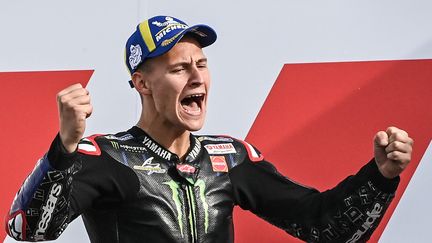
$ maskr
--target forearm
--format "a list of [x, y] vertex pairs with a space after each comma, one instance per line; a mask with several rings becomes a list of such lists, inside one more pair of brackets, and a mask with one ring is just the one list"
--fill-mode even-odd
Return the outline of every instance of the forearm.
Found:
[[299, 185], [278, 174], [271, 166], [267, 166], [267, 162], [247, 163], [235, 168], [231, 173], [236, 199], [239, 205], [246, 209], [250, 210], [271, 223], [285, 230], [289, 233], [308, 242], [347, 242], [367, 239], [376, 227], [393, 197], [394, 191], [398, 183], [398, 179], [388, 180], [381, 176], [373, 161], [361, 169], [355, 176], [348, 177], [333, 189], [322, 193], [314, 189]]
[[[54, 167], [55, 165], [49, 158], [61, 159], [56, 153], [60, 151], [56, 144], [57, 140], [56, 138], [51, 147], [49, 152], [40, 159], [31, 173], [26, 179], [18, 192], [12, 204], [12, 206], [7, 218], [7, 233], [12, 237], [18, 240], [36, 241], [41, 240], [49, 240], [57, 238], [70, 220], [69, 217], [70, 212], [68, 200], [69, 200], [71, 191], [71, 177], [75, 168], [69, 161], [62, 165], [71, 164], [66, 168], [59, 169]], [[74, 160], [72, 156], [67, 160]]]

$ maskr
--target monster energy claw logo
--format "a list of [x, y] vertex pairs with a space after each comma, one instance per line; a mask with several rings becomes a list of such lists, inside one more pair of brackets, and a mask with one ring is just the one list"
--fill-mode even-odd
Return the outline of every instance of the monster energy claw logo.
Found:
[[[172, 192], [172, 199], [176, 205], [177, 215], [178, 224], [180, 229], [181, 236], [184, 237], [183, 232], [183, 213], [181, 205], [182, 203], [180, 197], [180, 188], [179, 183], [176, 182], [172, 180], [171, 181], [165, 182], [162, 184], [168, 185], [170, 188]], [[199, 189], [199, 197], [204, 209], [204, 219], [205, 217], [204, 223], [205, 233], [207, 233], [209, 224], [209, 215], [208, 211], [209, 207], [205, 196], [206, 185], [204, 181], [200, 179], [195, 182], [194, 187], [198, 187]]]
[[117, 149], [121, 148], [119, 146], [119, 143], [117, 142], [111, 141], [111, 144], [113, 148]]
[[176, 206], [177, 214], [177, 218], [182, 238], [184, 237], [183, 232], [183, 225], [182, 216], [183, 218], [181, 207], [181, 203], [179, 195], [179, 184], [172, 180], [170, 181], [162, 183], [165, 184], [169, 186], [172, 192], [172, 198]]
[[208, 209], [208, 205], [206, 201], [205, 195], [205, 191], [206, 187], [204, 180], [198, 179], [194, 186], [197, 187], [199, 187], [200, 195], [199, 194], [202, 203], [203, 205], [205, 216], [205, 220], [204, 224], [205, 228], [205, 233], [207, 233], [209, 221]]

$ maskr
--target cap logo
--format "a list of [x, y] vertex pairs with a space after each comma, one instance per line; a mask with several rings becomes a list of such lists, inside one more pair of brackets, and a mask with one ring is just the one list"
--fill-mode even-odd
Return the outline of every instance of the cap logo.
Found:
[[180, 32], [173, 37], [170, 38], [163, 41], [162, 40], [161, 46], [166, 46], [170, 44], [182, 33], [184, 33], [182, 32], [184, 31]]
[[190, 30], [192, 31], [190, 32], [192, 32], [202, 37], [206, 37], [208, 36], [204, 33], [200, 31], [199, 31], [195, 28]]
[[176, 22], [172, 17], [165, 17], [165, 19], [166, 21], [162, 23], [157, 21], [153, 21], [152, 24], [157, 26], [158, 27], [163, 27], [167, 26], [171, 24], [178, 24], [177, 20]]
[[[187, 25], [180, 23], [172, 18], [170, 17], [166, 17], [165, 19], [166, 21], [162, 23], [157, 21], [153, 21], [152, 24], [162, 29], [158, 31], [155, 35], [156, 42], [158, 42], [166, 35], [170, 32], [177, 29], [187, 29], [188, 27]], [[164, 46], [169, 45], [166, 43], [164, 43], [163, 47]], [[178, 36], [177, 34], [175, 37], [171, 38], [172, 39], [176, 39], [174, 38]], [[172, 40], [168, 42], [170, 43], [173, 41]]]
[[136, 44], [138, 45], [131, 45], [130, 50], [131, 53], [129, 57], [129, 63], [132, 69], [135, 69], [141, 62], [142, 51], [140, 45]]

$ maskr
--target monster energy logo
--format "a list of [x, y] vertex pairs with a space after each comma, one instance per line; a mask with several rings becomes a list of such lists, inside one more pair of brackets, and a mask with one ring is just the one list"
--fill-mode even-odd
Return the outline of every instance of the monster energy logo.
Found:
[[208, 208], [208, 204], [207, 204], [205, 196], [205, 192], [206, 186], [204, 181], [200, 179], [194, 184], [195, 187], [199, 187], [200, 194], [199, 194], [201, 202], [202, 202], [204, 210], [205, 216], [205, 233], [207, 233], [208, 226], [209, 222]]
[[117, 149], [121, 148], [119, 146], [119, 143], [118, 142], [110, 141], [113, 148]]
[[[178, 182], [170, 181], [162, 183], [169, 186], [172, 192], [172, 199], [176, 205], [178, 225], [179, 225], [181, 236], [184, 237], [183, 230], [183, 212], [181, 206], [182, 205], [180, 197], [180, 186]], [[209, 224], [209, 217], [208, 208], [209, 210], [208, 204], [206, 200], [205, 194], [206, 186], [203, 180], [200, 179], [195, 182], [193, 186], [194, 188], [199, 187], [199, 198], [203, 206], [204, 212], [204, 223], [205, 233], [207, 233]], [[187, 195], [188, 199], [192, 204], [192, 210], [195, 214], [195, 209], [193, 188], [189, 187]], [[192, 221], [192, 216], [190, 211], [189, 220]], [[188, 198], [191, 193], [192, 198]], [[196, 229], [192, 229], [192, 230], [196, 232]], [[190, 222], [192, 226], [194, 223]]]
[[172, 198], [176, 206], [177, 214], [177, 218], [181, 234], [182, 238], [184, 237], [183, 232], [183, 226], [181, 204], [179, 196], [179, 184], [172, 180], [171, 181], [162, 183], [169, 186], [172, 192]]

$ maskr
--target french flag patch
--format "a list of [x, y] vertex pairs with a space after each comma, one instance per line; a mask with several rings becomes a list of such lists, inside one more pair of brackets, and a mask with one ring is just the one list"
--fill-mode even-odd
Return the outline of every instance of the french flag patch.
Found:
[[85, 154], [92, 155], [97, 155], [97, 156], [101, 155], [101, 151], [98, 145], [95, 141], [95, 138], [101, 135], [99, 135], [99, 134], [97, 135], [93, 135], [89, 137], [85, 138], [83, 138], [80, 142], [78, 146], [78, 152]]
[[256, 150], [253, 146], [246, 142], [241, 140], [238, 141], [242, 142], [246, 149], [250, 160], [254, 162], [258, 162], [263, 160], [264, 158], [264, 156]]

